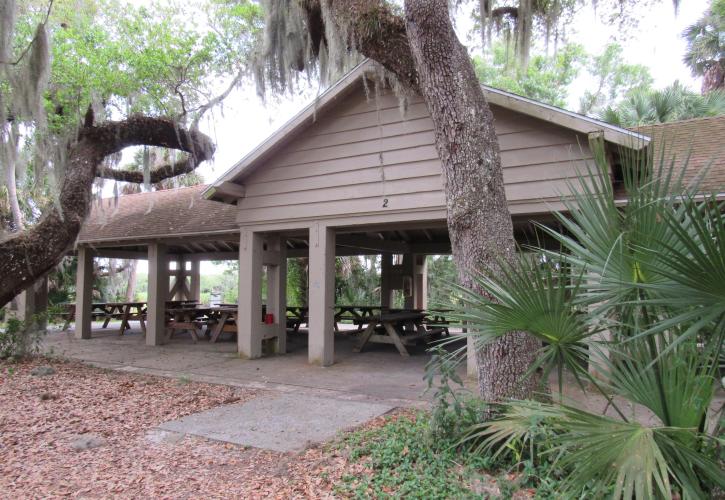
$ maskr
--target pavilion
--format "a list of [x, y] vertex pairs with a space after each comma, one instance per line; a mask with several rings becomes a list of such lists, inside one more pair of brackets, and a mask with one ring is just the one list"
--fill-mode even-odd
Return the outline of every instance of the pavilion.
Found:
[[[262, 357], [262, 343], [270, 340], [278, 353], [285, 353], [286, 323], [286, 265], [288, 257], [309, 256], [309, 362], [325, 366], [334, 363], [335, 256], [382, 254], [382, 307], [389, 305], [392, 291], [402, 289], [407, 307], [426, 308], [425, 255], [450, 253], [440, 161], [435, 147], [433, 126], [425, 104], [420, 98], [409, 99], [404, 114], [395, 95], [367, 96], [365, 78], [372, 69], [370, 62], [362, 63], [210, 185], [124, 196], [116, 200], [101, 200], [94, 208], [79, 237], [77, 246], [78, 262], [76, 337], [91, 337], [91, 269], [93, 256], [149, 259], [149, 279], [146, 344], [155, 346], [165, 341], [164, 304], [170, 298], [199, 298], [199, 260], [239, 259], [238, 352], [244, 358]], [[560, 196], [568, 191], [567, 183], [592, 157], [591, 142], [602, 143], [611, 161], [613, 183], [618, 181], [617, 165], [621, 148], [643, 149], [649, 142], [648, 136], [489, 87], [483, 89], [493, 111], [504, 170], [506, 193], [517, 239], [525, 240], [531, 231], [531, 221], [552, 221], [552, 211], [564, 209]], [[261, 322], [263, 271], [267, 276], [266, 311], [274, 316], [273, 325]]]

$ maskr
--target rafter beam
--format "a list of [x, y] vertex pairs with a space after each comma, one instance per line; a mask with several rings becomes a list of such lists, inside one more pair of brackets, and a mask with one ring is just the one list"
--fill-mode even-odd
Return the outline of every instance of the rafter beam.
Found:
[[407, 243], [398, 241], [378, 240], [377, 239], [351, 235], [339, 235], [337, 238], [337, 246], [346, 247], [351, 247], [371, 251], [375, 253], [408, 253], [411, 247]]

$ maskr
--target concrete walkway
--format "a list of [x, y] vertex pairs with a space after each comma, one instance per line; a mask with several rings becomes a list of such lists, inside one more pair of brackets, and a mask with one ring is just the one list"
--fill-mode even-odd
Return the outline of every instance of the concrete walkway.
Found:
[[221, 406], [159, 425], [160, 432], [175, 433], [179, 438], [183, 435], [190, 435], [242, 445], [282, 452], [299, 452], [311, 445], [328, 441], [343, 431], [356, 427], [395, 408], [389, 404], [344, 400], [291, 393], [287, 394], [267, 393], [244, 403]]

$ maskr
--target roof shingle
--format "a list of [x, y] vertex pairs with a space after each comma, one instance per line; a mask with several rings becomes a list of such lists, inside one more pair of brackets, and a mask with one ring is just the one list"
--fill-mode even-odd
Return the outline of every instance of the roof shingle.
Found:
[[89, 216], [82, 227], [78, 240], [81, 243], [161, 237], [224, 232], [234, 232], [240, 230], [236, 221], [237, 206], [203, 199], [200, 195], [207, 185], [189, 187], [119, 196], [117, 201], [113, 198], [104, 198], [95, 203]]
[[637, 127], [637, 131], [651, 137], [655, 166], [660, 165], [660, 161], [664, 160], [666, 166], [674, 159], [674, 167], [681, 167], [685, 165], [685, 160], [689, 157], [683, 177], [683, 181], [687, 186], [704, 168], [709, 166], [707, 173], [701, 181], [698, 191], [705, 193], [721, 193], [725, 191], [725, 120], [724, 116], [701, 118]]

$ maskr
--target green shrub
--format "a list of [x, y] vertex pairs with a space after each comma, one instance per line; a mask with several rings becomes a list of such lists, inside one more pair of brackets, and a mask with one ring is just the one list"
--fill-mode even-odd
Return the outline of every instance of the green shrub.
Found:
[[[695, 187], [685, 187], [675, 173], [686, 168], [665, 162], [654, 168], [651, 155], [624, 158], [623, 174], [628, 203], [622, 206], [613, 189], [603, 151], [597, 151], [597, 166], [579, 179], [573, 199], [564, 200], [568, 214], [556, 214], [560, 229], [539, 226], [562, 249], [558, 252], [536, 247], [512, 262], [502, 262], [498, 273], [482, 273], [474, 277], [479, 293], [457, 286], [465, 302], [453, 316], [466, 324], [480, 346], [512, 331], [524, 331], [543, 341], [539, 357], [532, 369], [542, 369], [545, 381], [552, 370], [559, 372], [560, 394], [564, 371], [570, 372], [581, 385], [590, 384], [605, 398], [617, 416], [601, 415], [562, 404], [514, 401], [502, 404], [500, 417], [474, 426], [469, 435], [483, 456], [527, 455], [535, 468], [556, 456], [556, 467], [567, 472], [560, 484], [564, 496], [611, 495], [615, 498], [706, 498], [725, 487], [725, 477], [716, 451], [721, 442], [712, 425], [709, 410], [719, 383], [719, 360], [725, 339], [725, 206], [713, 196], [700, 196]], [[637, 406], [651, 411], [653, 424], [639, 422], [628, 409]], [[593, 360], [603, 378], [594, 378], [586, 367]]]
[[15, 318], [8, 318], [3, 328], [0, 328], [0, 359], [12, 359], [24, 357], [28, 355], [37, 354], [40, 350], [43, 332], [39, 331], [36, 326], [42, 322], [43, 318], [39, 316], [33, 316], [29, 322], [24, 322]]

